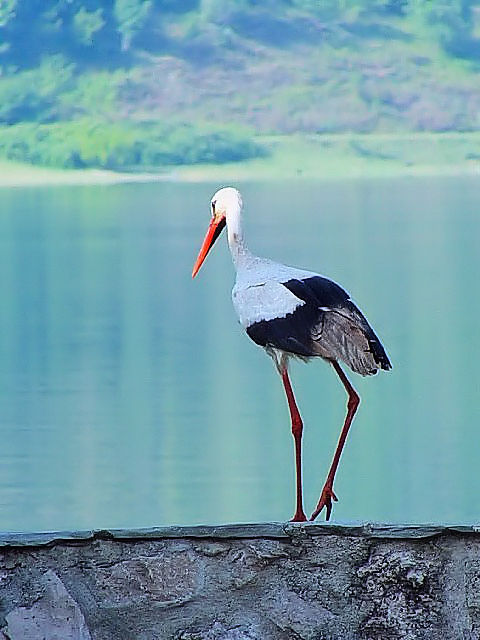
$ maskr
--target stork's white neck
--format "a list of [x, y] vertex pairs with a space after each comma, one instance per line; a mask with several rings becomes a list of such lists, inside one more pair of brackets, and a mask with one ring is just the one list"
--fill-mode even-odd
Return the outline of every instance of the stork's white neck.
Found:
[[229, 246], [235, 268], [238, 270], [242, 263], [251, 255], [246, 245], [244, 238], [241, 217], [241, 203], [236, 203], [226, 210], [226, 219], [228, 239]]

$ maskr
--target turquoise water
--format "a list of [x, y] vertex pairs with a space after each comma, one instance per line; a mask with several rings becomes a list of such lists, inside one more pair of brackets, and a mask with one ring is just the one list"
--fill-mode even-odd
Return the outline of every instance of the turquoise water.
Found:
[[[289, 519], [294, 511], [293, 443], [282, 386], [269, 358], [242, 333], [229, 300], [234, 274], [224, 237], [219, 240], [195, 281], [189, 276], [209, 219], [209, 198], [219, 185], [156, 184], [0, 190], [0, 529], [13, 530], [139, 526]], [[340, 283], [351, 293], [379, 334], [393, 363], [393, 371], [365, 379], [349, 376], [363, 398], [337, 474], [333, 520], [420, 521], [480, 521], [478, 421], [479, 293], [480, 189], [477, 177], [243, 185], [247, 234], [252, 250], [284, 262], [322, 272]], [[345, 393], [332, 369], [322, 362], [292, 364], [292, 381], [304, 420], [304, 477], [306, 509], [310, 514], [318, 498], [345, 414]]]

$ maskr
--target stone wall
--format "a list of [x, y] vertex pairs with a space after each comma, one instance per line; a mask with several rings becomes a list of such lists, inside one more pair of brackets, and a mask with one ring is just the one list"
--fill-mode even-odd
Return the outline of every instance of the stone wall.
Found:
[[403, 639], [480, 640], [480, 537], [475, 527], [362, 526], [261, 524], [214, 527], [191, 527], [128, 531], [94, 531], [76, 533], [0, 535], [0, 640], [288, 640], [293, 639], [338, 640], [382, 640]]

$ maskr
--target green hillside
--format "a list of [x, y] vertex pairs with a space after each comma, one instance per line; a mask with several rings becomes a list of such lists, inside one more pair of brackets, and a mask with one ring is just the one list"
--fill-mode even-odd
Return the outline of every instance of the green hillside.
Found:
[[348, 154], [387, 160], [398, 156], [402, 162], [415, 163], [407, 149], [379, 143], [383, 134], [409, 135], [415, 132], [463, 132], [459, 160], [478, 160], [477, 136], [464, 137], [480, 128], [480, 4], [467, 0], [164, 0], [0, 0], [0, 157], [55, 167], [131, 169], [234, 162], [268, 156], [276, 151], [271, 139], [289, 135], [376, 134], [377, 144], [349, 141]]

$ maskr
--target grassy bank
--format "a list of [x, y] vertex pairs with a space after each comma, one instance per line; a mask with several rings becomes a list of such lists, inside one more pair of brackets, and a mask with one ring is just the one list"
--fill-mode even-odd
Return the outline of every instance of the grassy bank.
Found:
[[71, 185], [110, 184], [121, 182], [142, 182], [164, 180], [168, 174], [162, 173], [124, 173], [111, 171], [87, 169], [77, 170], [44, 168], [26, 164], [0, 160], [0, 187], [17, 187], [40, 186]]
[[403, 175], [447, 175], [468, 174], [480, 172], [480, 133], [424, 133], [420, 134], [354, 134], [273, 136], [261, 138], [261, 142], [270, 152], [269, 156], [234, 164], [180, 167], [176, 176], [184, 180], [219, 180], [224, 181], [247, 180], [306, 179], [390, 176]]
[[406, 175], [455, 175], [480, 173], [480, 133], [367, 134], [264, 136], [258, 139], [270, 152], [268, 156], [227, 164], [182, 165], [172, 170], [166, 167], [164, 172], [144, 173], [121, 173], [97, 170], [60, 170], [35, 167], [29, 165], [0, 162], [0, 186], [20, 186], [50, 184], [94, 184], [132, 181], [136, 182], [162, 180], [229, 182], [260, 180], [306, 179], [395, 176]]

